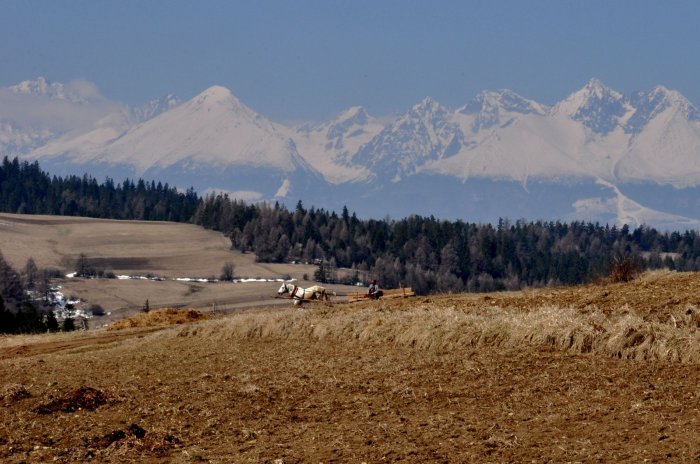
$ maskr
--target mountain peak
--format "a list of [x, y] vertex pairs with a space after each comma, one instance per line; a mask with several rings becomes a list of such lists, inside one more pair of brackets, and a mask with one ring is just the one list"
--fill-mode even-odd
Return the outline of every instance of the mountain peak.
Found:
[[474, 114], [482, 112], [504, 111], [511, 112], [517, 112], [526, 114], [531, 113], [545, 114], [545, 107], [537, 102], [525, 98], [511, 90], [503, 89], [498, 91], [492, 91], [486, 90], [479, 93], [474, 99], [457, 111], [463, 114]]
[[526, 99], [511, 90], [504, 89], [497, 91], [482, 91], [471, 101], [456, 111], [459, 113], [467, 115], [477, 115], [472, 125], [472, 130], [476, 132], [481, 129], [489, 128], [500, 123], [502, 113], [508, 113], [535, 114], [544, 115], [547, 111], [546, 107], [534, 101]]
[[620, 94], [604, 84], [597, 78], [593, 77], [587, 82], [581, 90], [589, 97], [604, 98], [605, 95], [610, 94], [614, 95], [618, 97], [622, 95]]
[[658, 85], [654, 87], [653, 87], [650, 93], [650, 95], [654, 96], [659, 95], [664, 95], [664, 96], [668, 95], [672, 93], [677, 93], [679, 92], [669, 90], [668, 88], [663, 85]]
[[214, 85], [205, 90], [199, 94], [199, 98], [200, 97], [208, 98], [216, 100], [224, 100], [233, 97], [233, 96], [229, 89], [223, 86], [218, 85]]
[[671, 90], [666, 87], [662, 85], [658, 85], [653, 88], [649, 94], [649, 99], [658, 99], [666, 102], [671, 105], [679, 105], [682, 107], [693, 107], [692, 103], [685, 98], [681, 93], [675, 90]]
[[[33, 95], [35, 96], [46, 97], [57, 100], [65, 100], [77, 103], [84, 103], [88, 101], [90, 94], [98, 93], [94, 85], [82, 80], [74, 81], [72, 85], [67, 86], [58, 82], [52, 82], [42, 75], [33, 80], [25, 80], [16, 85], [10, 87], [11, 91], [18, 94]], [[82, 92], [89, 95], [81, 95], [81, 89], [85, 87], [93, 87], [87, 92]]]
[[674, 90], [670, 90], [664, 86], [658, 85], [648, 92], [641, 91], [634, 94], [631, 98], [631, 104], [635, 107], [635, 111], [627, 123], [626, 127], [626, 131], [632, 133], [638, 133], [645, 127], [647, 123], [657, 116], [670, 108], [674, 108], [682, 114], [689, 120], [694, 121], [700, 120], [700, 111], [678, 91]]
[[443, 119], [447, 114], [448, 110], [431, 97], [426, 97], [413, 106], [403, 118], [416, 119], [422, 119], [427, 118], [428, 120], [439, 119]]
[[435, 100], [431, 97], [427, 96], [427, 97], [423, 98], [420, 102], [412, 107], [411, 111], [414, 112], [424, 113], [429, 112], [434, 112], [440, 109], [441, 105]]
[[332, 139], [346, 135], [346, 133], [352, 126], [363, 126], [369, 122], [369, 117], [363, 107], [359, 106], [355, 106], [346, 110], [336, 117], [328, 126], [327, 135], [328, 139]]
[[555, 105], [553, 113], [569, 117], [574, 120], [581, 122], [595, 133], [605, 135], [612, 131], [620, 125], [620, 119], [629, 111], [629, 105], [622, 94], [605, 85], [598, 78], [592, 78], [579, 90], [571, 94], [564, 100]]
[[351, 120], [361, 124], [366, 122], [370, 117], [362, 106], [353, 106], [339, 114], [336, 120], [340, 122], [347, 121]]
[[146, 104], [139, 107], [132, 108], [131, 111], [137, 122], [143, 122], [169, 110], [173, 109], [181, 103], [180, 99], [175, 94], [169, 94], [160, 98], [152, 100]]
[[605, 85], [598, 78], [591, 78], [581, 89], [573, 93], [568, 97], [564, 101], [576, 106], [576, 109], [589, 103], [596, 100], [619, 100], [623, 98], [622, 94]]
[[232, 111], [236, 113], [244, 113], [253, 119], [257, 114], [241, 102], [228, 88], [219, 85], [215, 85], [208, 88], [184, 104], [190, 107], [192, 106], [208, 108], [208, 111], [218, 107], [218, 111]]

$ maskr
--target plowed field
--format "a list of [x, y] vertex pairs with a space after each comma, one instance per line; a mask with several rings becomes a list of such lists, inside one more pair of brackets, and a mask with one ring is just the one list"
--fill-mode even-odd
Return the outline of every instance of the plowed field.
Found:
[[9, 337], [0, 340], [0, 458], [5, 462], [391, 462], [697, 462], [700, 458], [700, 344], [697, 317], [699, 274], [655, 273], [626, 284], [612, 284], [500, 294], [456, 295], [351, 304], [315, 304], [301, 310], [269, 308], [194, 323], [53, 336]]

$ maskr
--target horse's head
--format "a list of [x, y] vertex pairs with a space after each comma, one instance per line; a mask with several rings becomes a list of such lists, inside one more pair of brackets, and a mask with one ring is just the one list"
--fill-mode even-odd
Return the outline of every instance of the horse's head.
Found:
[[279, 294], [277, 295], [282, 295], [287, 293], [291, 293], [291, 290], [288, 283], [283, 283], [279, 289], [277, 293]]

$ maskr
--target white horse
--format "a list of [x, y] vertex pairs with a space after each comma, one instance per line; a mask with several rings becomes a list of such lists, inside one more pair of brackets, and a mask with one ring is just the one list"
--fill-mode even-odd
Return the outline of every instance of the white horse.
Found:
[[277, 293], [278, 293], [279, 297], [288, 293], [293, 300], [294, 305], [300, 305], [305, 300], [330, 300], [330, 295], [335, 295], [334, 292], [327, 291], [324, 287], [316, 285], [305, 289], [294, 284], [286, 282], [281, 285]]

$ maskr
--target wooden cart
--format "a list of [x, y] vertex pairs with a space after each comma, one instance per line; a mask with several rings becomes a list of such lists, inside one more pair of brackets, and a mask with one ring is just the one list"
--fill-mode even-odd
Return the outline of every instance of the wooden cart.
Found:
[[[383, 295], [379, 298], [381, 299], [404, 298], [416, 296], [410, 287], [404, 287], [406, 288], [392, 289], [382, 289]], [[354, 292], [348, 294], [348, 301], [351, 302], [367, 300], [371, 299], [369, 295], [365, 292]]]

